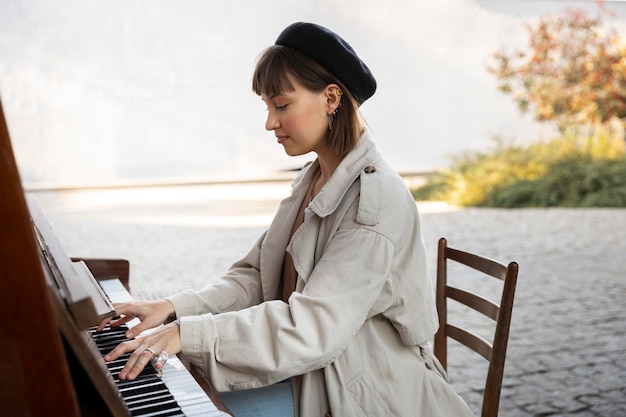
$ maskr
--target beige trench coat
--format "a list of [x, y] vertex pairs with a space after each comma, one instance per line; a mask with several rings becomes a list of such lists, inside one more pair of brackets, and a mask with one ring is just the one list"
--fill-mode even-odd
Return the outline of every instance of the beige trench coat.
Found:
[[[294, 181], [292, 195], [281, 202], [274, 221], [248, 254], [232, 266], [225, 276], [195, 292], [187, 291], [170, 298], [181, 321], [182, 351], [191, 362], [203, 369], [219, 391], [249, 389], [269, 385], [297, 375], [294, 391], [297, 412], [300, 417], [343, 416], [381, 417], [386, 416], [464, 416], [472, 413], [447, 383], [440, 366], [427, 346], [438, 326], [431, 280], [429, 276], [416, 205], [403, 180], [383, 161], [366, 132], [355, 149], [346, 156], [329, 181], [309, 205], [313, 213], [289, 240], [291, 228], [312, 177], [312, 164], [305, 167]], [[298, 275], [296, 290], [286, 304], [280, 300], [279, 287], [285, 248], [292, 255]]]

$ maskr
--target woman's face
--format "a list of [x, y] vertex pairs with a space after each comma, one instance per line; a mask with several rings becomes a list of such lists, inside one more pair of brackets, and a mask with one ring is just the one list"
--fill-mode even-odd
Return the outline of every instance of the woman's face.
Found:
[[328, 132], [328, 103], [325, 91], [317, 93], [307, 89], [289, 75], [289, 80], [294, 87], [294, 91], [284, 92], [274, 96], [261, 95], [262, 100], [266, 103], [268, 114], [265, 127], [269, 131], [274, 131], [278, 143], [283, 145], [286, 153], [291, 156], [303, 155], [312, 151], [318, 154], [328, 152], [326, 140]]

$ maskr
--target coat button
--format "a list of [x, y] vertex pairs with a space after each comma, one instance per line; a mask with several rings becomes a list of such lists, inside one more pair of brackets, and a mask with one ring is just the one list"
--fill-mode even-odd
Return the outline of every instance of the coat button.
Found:
[[364, 172], [368, 174], [374, 173], [376, 171], [376, 167], [374, 166], [368, 166], [364, 168]]

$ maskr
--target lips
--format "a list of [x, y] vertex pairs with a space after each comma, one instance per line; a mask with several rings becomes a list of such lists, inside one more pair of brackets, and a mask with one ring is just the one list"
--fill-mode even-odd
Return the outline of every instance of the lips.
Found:
[[287, 136], [282, 136], [276, 135], [277, 141], [280, 145], [281, 144], [289, 137]]

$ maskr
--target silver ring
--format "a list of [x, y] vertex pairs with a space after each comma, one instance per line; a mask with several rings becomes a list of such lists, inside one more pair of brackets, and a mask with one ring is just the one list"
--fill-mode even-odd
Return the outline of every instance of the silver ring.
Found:
[[148, 347], [149, 348], [145, 348], [144, 351], [145, 353], [145, 351], [149, 351], [152, 355], [153, 357], [156, 356], [156, 353], [152, 348]]
[[160, 363], [160, 364], [164, 365], [167, 361], [169, 358], [169, 356], [166, 351], [162, 351], [157, 357], [155, 354], [151, 360], [152, 365], [155, 366]]

